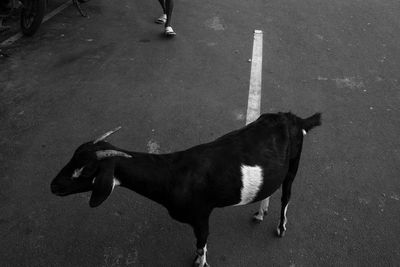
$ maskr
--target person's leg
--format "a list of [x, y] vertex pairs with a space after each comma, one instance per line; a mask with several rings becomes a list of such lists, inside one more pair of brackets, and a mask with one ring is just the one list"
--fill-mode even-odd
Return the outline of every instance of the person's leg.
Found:
[[159, 2], [162, 8], [163, 12], [163, 14], [159, 17], [157, 18], [155, 22], [159, 24], [165, 24], [167, 20], [167, 16], [166, 9], [165, 0], [159, 0]]
[[172, 36], [176, 35], [176, 34], [171, 26], [171, 21], [172, 13], [174, 5], [174, 1], [172, 0], [165, 0], [165, 4], [167, 16], [167, 20], [165, 26], [165, 34], [168, 36]]

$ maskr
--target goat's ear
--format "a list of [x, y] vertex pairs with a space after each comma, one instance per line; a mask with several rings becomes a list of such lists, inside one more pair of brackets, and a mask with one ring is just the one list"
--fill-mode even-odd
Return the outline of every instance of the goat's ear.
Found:
[[90, 207], [95, 207], [99, 206], [102, 202], [106, 200], [113, 190], [114, 176], [115, 160], [111, 158], [107, 159], [99, 161], [99, 166], [98, 173], [94, 181], [93, 188], [91, 196], [89, 203]]

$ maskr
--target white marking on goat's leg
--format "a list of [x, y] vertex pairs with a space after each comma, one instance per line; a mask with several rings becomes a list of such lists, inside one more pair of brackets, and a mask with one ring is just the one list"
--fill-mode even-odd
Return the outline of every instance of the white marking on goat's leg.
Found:
[[286, 216], [288, 205], [288, 203], [285, 207], [284, 212], [284, 218], [283, 227], [286, 232], [286, 230], [287, 216]]
[[119, 186], [121, 184], [119, 180], [118, 179], [114, 177], [113, 180], [113, 185], [112, 190], [114, 190], [115, 186]]
[[276, 230], [277, 231], [277, 235], [280, 237], [281, 237], [281, 233], [280, 226], [279, 224]]
[[260, 204], [259, 211], [255, 214], [253, 218], [258, 221], [263, 221], [263, 218], [268, 211], [269, 203], [269, 199], [270, 197], [265, 198], [267, 199], [262, 200]]
[[206, 262], [207, 244], [205, 244], [204, 248], [200, 249], [197, 250], [197, 257], [195, 261], [196, 266], [202, 267], [209, 266], [207, 262]]
[[282, 217], [278, 225], [277, 230], [277, 234], [279, 237], [283, 237], [285, 233], [286, 230], [287, 216], [286, 216], [288, 205], [287, 203], [284, 209], [283, 220], [282, 222]]

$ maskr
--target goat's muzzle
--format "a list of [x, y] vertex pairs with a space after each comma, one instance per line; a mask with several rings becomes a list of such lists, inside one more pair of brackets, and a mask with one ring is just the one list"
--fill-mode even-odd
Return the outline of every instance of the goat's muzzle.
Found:
[[97, 168], [95, 164], [90, 164], [86, 165], [82, 172], [82, 174], [78, 177], [72, 177], [76, 169], [72, 163], [68, 163], [51, 182], [50, 187], [52, 193], [58, 196], [64, 196], [76, 193], [91, 191], [92, 187], [92, 181], [95, 174]]
[[51, 187], [51, 192], [56, 195], [59, 196], [64, 196], [68, 195], [68, 193], [62, 189], [63, 188], [56, 184], [54, 184], [52, 182]]
[[55, 178], [57, 179], [54, 179], [50, 186], [51, 190], [52, 193], [58, 196], [66, 196], [72, 194], [86, 192], [91, 191], [93, 187], [92, 180], [94, 179], [88, 178], [80, 178], [76, 179], [66, 178], [62, 178], [62, 180]]

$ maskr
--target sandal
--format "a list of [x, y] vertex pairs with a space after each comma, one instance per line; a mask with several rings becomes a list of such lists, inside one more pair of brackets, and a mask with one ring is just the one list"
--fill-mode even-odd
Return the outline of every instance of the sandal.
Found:
[[169, 26], [165, 28], [165, 35], [168, 36], [175, 36], [176, 34], [172, 28], [173, 27]]
[[167, 20], [167, 16], [168, 15], [164, 14], [162, 15], [158, 18], [156, 19], [155, 23], [160, 24], [165, 24]]

